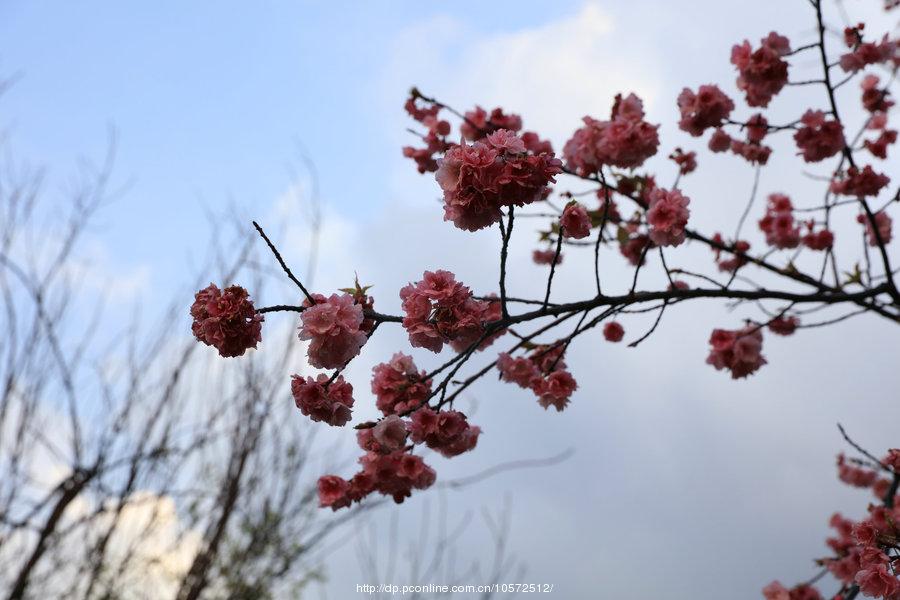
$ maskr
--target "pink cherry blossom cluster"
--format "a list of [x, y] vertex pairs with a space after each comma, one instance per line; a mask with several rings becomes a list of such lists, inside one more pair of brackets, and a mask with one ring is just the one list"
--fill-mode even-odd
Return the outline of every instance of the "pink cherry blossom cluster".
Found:
[[735, 107], [734, 103], [717, 85], [701, 85], [696, 93], [685, 87], [677, 98], [677, 104], [681, 114], [681, 119], [678, 124], [681, 129], [696, 137], [701, 136], [707, 128], [719, 128], [730, 116]]
[[687, 207], [690, 202], [689, 198], [683, 196], [679, 190], [668, 191], [661, 188], [656, 188], [649, 193], [649, 208], [646, 215], [649, 228], [649, 236], [651, 241], [658, 246], [677, 246], [685, 241], [685, 230], [691, 212]]
[[809, 110], [800, 118], [801, 126], [794, 135], [794, 139], [803, 158], [807, 162], [819, 162], [833, 156], [842, 150], [845, 145], [842, 126], [836, 119], [826, 119], [825, 112]]
[[652, 125], [645, 121], [642, 101], [633, 93], [625, 97], [618, 95], [613, 106], [611, 120], [601, 121], [588, 116], [583, 118], [584, 126], [577, 130], [563, 148], [563, 154], [569, 166], [582, 175], [588, 175], [596, 172], [606, 165], [624, 168], [632, 168], [640, 166], [650, 157], [656, 154], [659, 144], [658, 125]]
[[[359, 461], [363, 468], [349, 480], [333, 475], [322, 476], [319, 481], [320, 505], [336, 509], [347, 507], [374, 492], [389, 496], [400, 503], [416, 489], [425, 489], [435, 481], [436, 473], [412, 452], [415, 445], [421, 444], [449, 458], [475, 448], [481, 429], [469, 424], [464, 414], [458, 411], [433, 409], [427, 406], [433, 383], [425, 372], [418, 369], [411, 356], [396, 352], [391, 361], [374, 366], [371, 387], [377, 406], [386, 417], [358, 431], [357, 442], [365, 452]], [[338, 373], [359, 351], [375, 324], [374, 301], [357, 281], [354, 287], [329, 297], [311, 293], [301, 308], [301, 339], [310, 339], [309, 363], [339, 370], [330, 378], [324, 374], [312, 377], [293, 376], [291, 390], [298, 409], [313, 421], [341, 427], [350, 421], [354, 402], [352, 386]], [[425, 347], [439, 351], [429, 333], [460, 350], [481, 338], [482, 347], [502, 333], [503, 329], [483, 336], [484, 323], [501, 319], [497, 300], [474, 300], [469, 289], [456, 281], [451, 272], [427, 272], [419, 284], [407, 286], [401, 293], [412, 319], [416, 319], [416, 306], [428, 303], [424, 320], [433, 326], [411, 332], [411, 336], [422, 335]]]
[[721, 128], [716, 128], [710, 138], [708, 144], [708, 149], [714, 153], [720, 153], [728, 151], [732, 145], [732, 139], [730, 135]]
[[451, 221], [460, 229], [475, 231], [489, 226], [499, 221], [504, 207], [523, 206], [543, 198], [549, 191], [548, 184], [553, 183], [556, 175], [561, 172], [561, 162], [548, 152], [537, 154], [528, 151], [523, 139], [511, 131], [500, 129], [471, 144], [465, 142], [451, 147], [439, 162], [436, 178], [444, 194], [445, 220]]
[[394, 354], [390, 362], [377, 364], [373, 369], [373, 376], [371, 382], [371, 389], [376, 399], [376, 407], [386, 416], [405, 413], [424, 405], [431, 393], [432, 382], [424, 371], [418, 371], [412, 357], [399, 352]]
[[760, 113], [750, 118], [745, 125], [746, 135], [745, 141], [734, 139], [730, 139], [730, 148], [733, 153], [743, 158], [749, 163], [763, 165], [767, 164], [772, 151], [771, 147], [761, 143], [769, 132], [767, 120]]
[[564, 209], [560, 219], [560, 223], [562, 234], [565, 238], [580, 239], [588, 237], [592, 225], [590, 216], [589, 216], [585, 207], [577, 202], [571, 201]]
[[349, 293], [333, 294], [327, 298], [322, 295], [314, 296], [316, 302], [301, 313], [302, 324], [299, 333], [299, 339], [310, 341], [307, 353], [309, 362], [314, 367], [328, 369], [340, 368], [357, 355], [368, 338], [362, 327], [365, 319], [363, 308]]
[[883, 160], [887, 158], [887, 153], [888, 147], [896, 143], [898, 138], [898, 134], [896, 130], [886, 128], [886, 119], [877, 116], [870, 119], [867, 130], [879, 131], [878, 137], [873, 139], [867, 139], [863, 140], [863, 146], [875, 157]]
[[787, 38], [772, 31], [768, 36], [762, 39], [760, 47], [754, 51], [747, 40], [732, 48], [731, 61], [738, 70], [737, 87], [746, 93], [746, 101], [749, 106], [767, 107], [772, 98], [781, 91], [788, 81], [788, 63], [782, 58], [790, 52], [790, 44]]
[[847, 196], [864, 197], [872, 197], [877, 196], [882, 189], [890, 182], [889, 178], [883, 174], [875, 172], [870, 165], [867, 165], [861, 170], [856, 167], [849, 167], [843, 177], [834, 179], [831, 183], [830, 188], [833, 193]]
[[763, 590], [763, 597], [767, 600], [823, 600], [821, 595], [811, 584], [801, 584], [791, 589], [785, 588], [779, 581], [775, 581], [767, 585]]
[[246, 289], [235, 285], [227, 287], [222, 291], [213, 283], [196, 293], [195, 300], [190, 309], [190, 314], [193, 320], [192, 331], [197, 340], [215, 348], [222, 357], [234, 357], [243, 355], [247, 349], [255, 348], [261, 340], [261, 324], [264, 319], [263, 315], [257, 313]]
[[879, 132], [877, 138], [863, 140], [863, 146], [875, 157], [883, 160], [887, 158], [888, 147], [896, 143], [898, 138], [897, 130], [888, 128], [888, 112], [895, 102], [889, 98], [889, 88], [880, 86], [880, 79], [877, 75], [869, 74], [864, 77], [861, 82], [862, 94], [861, 100], [864, 108], [872, 114], [866, 126], [867, 131]]
[[868, 245], [873, 247], [889, 243], [892, 238], [892, 219], [885, 211], [879, 211], [873, 215], [875, 226], [874, 228], [872, 224], [872, 220], [865, 215], [861, 214], [857, 216], [858, 222], [864, 224], [866, 229], [866, 237]]
[[534, 263], [540, 265], [550, 265], [555, 264], [557, 265], [562, 264], [563, 258], [562, 253], [557, 253], [552, 249], [536, 249], [533, 251], [532, 258]]
[[523, 122], [520, 116], [515, 114], [506, 114], [500, 106], [493, 109], [489, 112], [477, 105], [473, 110], [467, 111], [460, 126], [460, 132], [464, 138], [470, 141], [476, 141], [495, 131], [502, 129], [513, 132], [517, 132], [522, 129]]
[[742, 329], [734, 331], [714, 328], [709, 341], [711, 349], [706, 362], [718, 370], [729, 370], [733, 379], [744, 378], [754, 373], [767, 362], [761, 352], [763, 339], [761, 327], [757, 325], [748, 325]]
[[332, 382], [326, 374], [319, 374], [315, 379], [308, 377], [304, 378], [298, 375], [292, 375], [291, 389], [296, 405], [303, 415], [309, 416], [312, 421], [323, 422], [333, 426], [342, 426], [351, 420], [351, 410], [354, 402], [352, 385], [339, 376]]
[[422, 137], [425, 147], [417, 148], [410, 146], [403, 147], [403, 155], [414, 160], [420, 173], [437, 171], [438, 166], [435, 154], [444, 152], [450, 145], [446, 139], [451, 130], [449, 122], [438, 117], [441, 107], [435, 104], [422, 107], [418, 105], [419, 97], [413, 95], [407, 100], [404, 108], [411, 117], [423, 125], [427, 131]]
[[463, 453], [472, 449], [476, 446], [481, 429], [476, 426], [471, 426], [463, 413], [453, 410], [435, 411], [427, 407], [423, 407], [414, 412], [411, 418], [410, 431], [413, 442], [420, 444], [424, 443], [428, 447], [449, 458]]
[[841, 481], [846, 484], [854, 487], [867, 488], [872, 486], [876, 481], [878, 477], [878, 473], [868, 468], [861, 468], [855, 465], [849, 464], [844, 454], [839, 454], [837, 458], [838, 476]]
[[869, 65], [892, 62], [896, 65], [900, 65], [900, 52], [897, 41], [889, 39], [887, 33], [879, 42], [869, 42], [863, 41], [863, 35], [864, 23], [853, 27], [846, 28], [844, 34], [845, 42], [850, 51], [840, 57], [839, 63], [844, 72], [855, 73]]
[[769, 195], [765, 215], [759, 222], [759, 228], [764, 232], [767, 244], [779, 249], [796, 248], [800, 242], [801, 231], [794, 219], [792, 202], [787, 195], [774, 193]]
[[676, 148], [669, 157], [672, 160], [678, 165], [680, 175], [686, 175], [696, 170], [698, 165], [696, 152], [693, 151], [685, 152], [680, 148]]
[[715, 129], [708, 143], [708, 148], [715, 153], [725, 152], [729, 150], [734, 154], [753, 164], [765, 165], [768, 161], [772, 151], [771, 147], [761, 143], [769, 131], [769, 126], [766, 118], [761, 114], [755, 114], [742, 126], [746, 133], [745, 140], [740, 140], [731, 136], [720, 127]]
[[329, 507], [335, 510], [348, 507], [354, 502], [359, 502], [374, 491], [390, 497], [397, 503], [401, 503], [411, 495], [413, 489], [426, 489], [432, 485], [436, 479], [436, 473], [421, 457], [402, 451], [383, 453], [369, 451], [358, 460], [363, 468], [348, 481], [336, 475], [326, 475], [319, 478], [318, 483], [319, 502], [321, 507]]
[[829, 230], [825, 228], [815, 231], [815, 220], [806, 221], [806, 233], [801, 233], [801, 225], [795, 221], [792, 202], [787, 195], [777, 194], [769, 194], [765, 216], [758, 222], [760, 230], [764, 232], [767, 244], [779, 249], [795, 248], [802, 242], [804, 246], [815, 251], [821, 251], [831, 248], [834, 242], [834, 234]]
[[623, 339], [625, 332], [624, 328], [618, 321], [609, 321], [604, 326], [603, 331], [603, 335], [606, 340], [615, 343], [619, 342]]
[[[828, 525], [836, 532], [825, 541], [833, 555], [816, 561], [843, 585], [835, 599], [854, 598], [860, 593], [864, 596], [886, 600], [897, 600], [900, 596], [900, 495], [897, 490], [900, 485], [900, 450], [892, 449], [879, 461], [867, 453], [865, 459], [849, 459], [843, 454], [837, 455], [838, 478], [849, 486], [871, 490], [878, 502], [869, 505], [867, 516], [857, 522], [838, 513], [833, 514]], [[803, 587], [803, 598], [822, 598], [819, 592], [808, 583], [789, 590], [776, 580], [763, 589], [763, 597], [771, 599], [792, 599]]]
[[566, 370], [566, 364], [562, 358], [565, 351], [565, 344], [535, 347], [529, 356], [513, 357], [507, 353], [500, 353], [496, 364], [503, 380], [531, 390], [537, 396], [539, 404], [546, 409], [552, 406], [558, 411], [562, 411], [568, 405], [570, 396], [577, 388], [577, 383], [573, 376]]
[[777, 335], [786, 336], [792, 335], [800, 325], [800, 321], [799, 318], [793, 315], [780, 315], [770, 320], [767, 325], [769, 330]]
[[869, 74], [861, 79], [860, 86], [862, 90], [861, 101], [864, 109], [874, 114], [884, 115], [894, 104], [893, 100], [889, 98], [889, 89], [880, 87], [880, 79], [877, 75]]
[[[890, 548], [895, 548], [900, 536], [900, 509], [896, 505], [897, 499], [891, 502], [894, 507], [870, 505], [868, 518], [855, 522], [837, 513], [831, 518], [830, 524], [838, 534], [826, 541], [837, 556], [824, 561], [833, 576], [846, 585], [856, 585], [862, 594], [869, 597], [893, 600], [900, 596], [900, 582], [896, 571], [900, 557], [888, 554]], [[848, 481], [841, 475], [841, 480], [857, 487], [872, 487], [878, 499], [883, 499], [890, 485], [890, 479], [878, 479], [875, 471], [869, 471], [864, 481], [860, 478]]]
[[637, 225], [633, 223], [629, 223], [621, 230], [625, 233], [620, 240], [620, 254], [633, 266], [638, 266], [643, 264], [645, 259], [646, 253], [653, 244], [650, 238], [647, 234], [639, 232]]
[[[476, 300], [469, 288], [456, 280], [454, 275], [448, 271], [440, 270], [433, 272], [426, 271], [421, 281], [406, 286], [399, 291], [404, 313], [403, 326], [409, 334], [410, 344], [414, 347], [425, 348], [434, 352], [440, 352], [444, 344], [448, 343], [461, 350], [477, 340], [485, 333], [485, 324], [496, 320], [498, 316], [496, 302]], [[484, 342], [492, 341], [492, 336], [486, 338]]]
[[391, 497], [399, 504], [411, 495], [413, 489], [428, 489], [436, 479], [436, 472], [425, 463], [421, 457], [412, 453], [414, 445], [422, 444], [448, 458], [467, 452], [475, 448], [481, 429], [469, 424], [465, 414], [453, 410], [439, 411], [423, 406], [413, 411], [409, 420], [391, 413], [372, 426], [359, 430], [357, 434], [358, 445], [366, 453], [358, 460], [363, 469], [348, 481], [334, 475], [320, 477], [318, 485], [320, 505], [335, 510], [349, 506], [374, 492]]
[[739, 240], [727, 245], [721, 234], [717, 232], [712, 239], [715, 244], [713, 251], [718, 269], [723, 272], [734, 272], [745, 265], [748, 261], [747, 254], [750, 249], [750, 243], [745, 240]]

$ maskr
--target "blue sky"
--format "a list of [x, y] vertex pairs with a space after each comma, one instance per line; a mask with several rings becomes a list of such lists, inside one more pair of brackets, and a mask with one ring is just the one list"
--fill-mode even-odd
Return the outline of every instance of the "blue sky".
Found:
[[[156, 269], [171, 267], [200, 239], [191, 235], [206, 205], [216, 209], [231, 201], [252, 211], [273, 201], [288, 185], [286, 165], [295, 158], [295, 138], [311, 149], [330, 205], [340, 213], [369, 216], [386, 202], [387, 165], [400, 151], [387, 144], [372, 89], [385, 74], [385, 58], [393, 52], [392, 39], [409, 25], [439, 13], [462, 19], [473, 29], [496, 33], [537, 24], [548, 18], [545, 2], [523, 2], [513, 11], [499, 4], [468, 2], [436, 6], [420, 2], [362, 3], [283, 2], [186, 4], [182, 2], [127, 3], [92, 2], [82, 3], [13, 1], [0, 4], [0, 73], [21, 72], [22, 78], [0, 102], [4, 123], [10, 123], [17, 154], [49, 167], [54, 175], [66, 175], [78, 156], [101, 157], [110, 124], [119, 132], [118, 179], [133, 182], [126, 197], [105, 212], [107, 228], [104, 233], [120, 261], [138, 263], [152, 257]], [[408, 83], [392, 91], [395, 111], [400, 113]], [[565, 12], [572, 3], [558, 3], [553, 13]]]
[[[428, 268], [448, 267], [477, 291], [493, 290], [496, 230], [466, 235], [441, 222], [434, 179], [418, 176], [399, 150], [409, 139], [401, 103], [413, 83], [465, 109], [476, 103], [508, 107], [560, 146], [584, 114], [605, 115], [616, 92], [636, 90], [645, 100], [651, 122], [663, 122], [661, 154], [650, 162], [665, 177], [675, 175], [664, 157], [676, 146], [702, 150], [701, 143], [674, 129], [675, 99], [682, 86], [716, 82], [737, 98], [729, 53], [732, 43], [760, 38], [774, 27], [800, 44], [812, 40], [806, 0], [753, 2], [740, 0], [547, 2], [72, 3], [11, 1], [0, 4], [0, 73], [22, 72], [22, 79], [0, 99], [0, 127], [22, 159], [48, 166], [54, 192], [82, 156], [102, 157], [108, 124], [119, 130], [118, 182], [134, 181], [125, 195], [104, 211], [92, 238], [106, 253], [104, 268], [115, 278], [146, 272], [143, 290], [170, 291], [192, 275], [183, 259], [201, 254], [207, 235], [204, 209], [222, 210], [233, 202], [246, 217], [285, 227], [282, 248], [295, 264], [303, 264], [306, 232], [301, 210], [279, 201], [288, 188], [299, 138], [317, 166], [326, 212], [318, 286], [323, 292], [348, 285], [356, 269], [373, 288], [380, 309], [397, 311], [396, 290]], [[869, 498], [838, 485], [831, 459], [842, 446], [833, 424], [840, 420], [876, 449], [895, 444], [900, 408], [889, 393], [900, 386], [894, 333], [872, 317], [809, 331], [788, 340], [766, 338], [769, 365], [749, 381], [734, 382], [703, 364], [709, 329], [736, 326], [744, 315], [712, 302], [672, 309], [658, 332], [638, 349], [612, 348], [594, 337], [573, 345], [570, 364], [582, 387], [567, 411], [547, 414], [517, 388], [488, 382], [477, 393], [477, 423], [485, 429], [477, 451], [450, 461], [434, 458], [442, 479], [464, 476], [504, 461], [548, 456], [573, 446], [576, 456], [555, 470], [510, 473], [450, 495], [457, 512], [496, 506], [510, 490], [514, 496], [512, 545], [529, 568], [529, 581], [558, 584], [561, 598], [595, 598], [600, 587], [616, 598], [752, 598], [773, 577], [789, 583], [812, 575], [811, 557], [822, 555], [827, 519], [836, 508], [859, 515]], [[701, 169], [682, 183], [698, 228], [730, 231], [748, 192], [753, 170], [735, 159], [701, 154]], [[802, 206], [815, 204], [820, 184], [800, 176], [793, 148], [775, 143], [776, 151], [762, 176], [761, 192], [788, 191]], [[524, 294], [546, 274], [529, 263], [535, 233], [518, 220], [511, 255], [511, 292]], [[403, 332], [382, 327], [347, 376], [364, 391], [370, 367], [403, 346]], [[581, 298], [590, 257], [572, 252], [554, 285], [559, 298]], [[787, 122], [822, 100], [796, 87], [773, 101], [771, 122]], [[875, 31], [895, 25], [879, 14], [880, 0], [861, 0], [847, 5]], [[347, 581], [365, 580], [335, 568], [327, 597], [345, 598]], [[709, 251], [685, 245], [676, 259], [711, 267]], [[605, 278], [630, 283], [630, 271], [611, 257]], [[850, 221], [837, 237], [856, 243], [857, 224]], [[405, 520], [423, 502], [415, 498], [398, 510]], [[464, 542], [482, 548], [485, 532], [474, 531]], [[645, 324], [637, 319], [625, 323], [627, 331], [642, 331]], [[855, 84], [841, 89], [842, 98], [858, 95]], [[649, 547], [656, 559], [651, 570], [643, 558]], [[266, 327], [290, 323], [272, 314]], [[351, 547], [335, 565], [353, 562]], [[796, 69], [812, 64], [798, 56]]]

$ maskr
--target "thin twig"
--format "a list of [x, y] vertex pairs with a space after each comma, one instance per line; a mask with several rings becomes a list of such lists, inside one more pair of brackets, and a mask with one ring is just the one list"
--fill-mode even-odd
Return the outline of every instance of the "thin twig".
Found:
[[313, 305], [317, 303], [313, 297], [299, 280], [294, 275], [283, 259], [280, 253], [261, 227], [256, 221], [252, 221], [253, 225], [259, 234], [265, 241], [278, 262], [290, 280], [297, 285], [304, 294], [309, 302]]

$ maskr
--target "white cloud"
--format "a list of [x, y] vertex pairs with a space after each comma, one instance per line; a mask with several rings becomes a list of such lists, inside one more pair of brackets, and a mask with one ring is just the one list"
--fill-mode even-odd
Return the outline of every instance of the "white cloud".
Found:
[[[116, 590], [129, 598], [144, 598], [148, 590], [154, 590], [153, 595], [157, 597], [172, 597], [198, 551], [202, 538], [200, 532], [186, 529], [180, 521], [175, 502], [172, 498], [139, 491], [130, 497], [127, 505], [119, 516], [119, 522], [109, 548], [110, 564], [117, 568], [126, 556], [131, 555], [131, 559], [124, 571], [122, 587]], [[95, 525], [102, 532], [113, 520], [112, 506], [109, 511], [101, 515]]]
[[[374, 91], [381, 100], [379, 107], [382, 114], [395, 116], [385, 120], [385, 142], [397, 147], [414, 142], [406, 130], [410, 124], [407, 118], [396, 110], [407, 89], [413, 85], [460, 110], [467, 110], [478, 104], [489, 110], [496, 105], [523, 116], [525, 128], [536, 131], [560, 148], [585, 115], [604, 117], [609, 114], [615, 93], [634, 91], [645, 100], [646, 107], [652, 111], [658, 100], [660, 91], [659, 61], [655, 55], [631, 51], [624, 53], [621, 44], [621, 32], [613, 18], [596, 2], [588, 2], [576, 12], [531, 28], [490, 34], [479, 33], [465, 23], [445, 15], [436, 16], [408, 28], [396, 36], [393, 52]], [[429, 178], [416, 177], [403, 158], [403, 166], [392, 173], [391, 185], [394, 198], [401, 202], [431, 200], [437, 196]]]
[[425, 91], [465, 109], [477, 102], [488, 108], [498, 105], [524, 116], [526, 128], [533, 128], [560, 144], [586, 113], [601, 117], [609, 111], [614, 93], [636, 91], [651, 107], [657, 99], [659, 90], [658, 63], [652, 56], [624, 55], [615, 35], [616, 23], [596, 2], [588, 2], [577, 12], [537, 27], [483, 36], [468, 31], [464, 25], [444, 17], [437, 17], [412, 29], [399, 37], [388, 83], [393, 95], [398, 87], [414, 82]]

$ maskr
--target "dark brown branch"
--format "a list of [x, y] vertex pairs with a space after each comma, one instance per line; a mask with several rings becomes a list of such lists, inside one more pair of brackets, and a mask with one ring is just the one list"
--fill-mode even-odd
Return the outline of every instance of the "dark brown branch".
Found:
[[838, 422], [837, 426], [841, 434], [845, 441], [861, 454], [883, 469], [888, 471], [893, 472], [890, 468], [885, 465], [882, 461], [863, 448], [857, 443], [849, 437], [842, 425]]
[[259, 234], [264, 240], [279, 263], [285, 273], [292, 282], [297, 285], [306, 297], [310, 304], [316, 304], [315, 300], [309, 292], [300, 281], [292, 272], [285, 262], [280, 253], [261, 227], [256, 221], [251, 222]]
[[552, 283], [561, 250], [562, 241], [564, 230], [564, 228], [560, 223], [554, 255], [553, 259], [551, 263], [551, 267], [547, 282], [546, 291], [543, 303], [543, 310], [546, 310], [549, 303]]
[[500, 277], [499, 284], [501, 300], [501, 309], [503, 318], [509, 318], [507, 302], [506, 281], [506, 267], [509, 244], [513, 230], [514, 222], [514, 206], [510, 206], [508, 213], [508, 225], [504, 231], [502, 218], [500, 224], [501, 237], [502, 241], [500, 260]]
[[[823, 72], [824, 82], [832, 114], [837, 122], [841, 122], [835, 95], [835, 86], [832, 84], [825, 46], [825, 34], [826, 30], [822, 13], [821, 0], [815, 0], [816, 19], [819, 38], [819, 51]], [[884, 241], [878, 227], [875, 215], [864, 197], [859, 197], [858, 199], [868, 219], [880, 253], [889, 285], [889, 292], [894, 301], [900, 305], [900, 294], [891, 275], [892, 270]], [[844, 138], [843, 153], [847, 163], [852, 167], [856, 167], [852, 149], [847, 144]]]
[[274, 305], [256, 309], [256, 313], [262, 314], [272, 312], [294, 312], [301, 313], [307, 308], [303, 306], [281, 305]]

